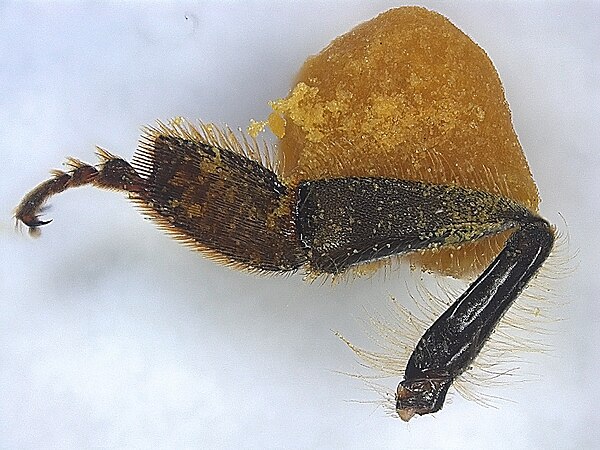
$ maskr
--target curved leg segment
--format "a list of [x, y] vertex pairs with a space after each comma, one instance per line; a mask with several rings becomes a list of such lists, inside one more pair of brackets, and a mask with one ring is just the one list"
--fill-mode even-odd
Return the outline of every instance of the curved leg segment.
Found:
[[39, 216], [43, 209], [44, 204], [53, 196], [71, 188], [82, 186], [90, 184], [100, 188], [131, 193], [138, 193], [144, 190], [145, 183], [128, 162], [99, 148], [97, 153], [101, 161], [97, 168], [73, 158], [67, 159], [67, 165], [72, 169], [67, 172], [57, 170], [52, 172], [54, 177], [38, 185], [25, 196], [15, 210], [15, 218], [29, 227], [30, 233], [35, 234], [40, 226], [50, 223], [52, 220], [41, 220]]

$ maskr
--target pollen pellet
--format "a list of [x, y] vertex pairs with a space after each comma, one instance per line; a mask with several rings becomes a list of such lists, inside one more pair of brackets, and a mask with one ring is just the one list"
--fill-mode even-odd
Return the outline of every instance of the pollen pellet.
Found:
[[[301, 69], [289, 96], [273, 103], [273, 109], [285, 117], [285, 131], [279, 145], [283, 179], [313, 179], [355, 176], [380, 176], [462, 186], [486, 191], [512, 199], [537, 212], [539, 200], [537, 190], [511, 121], [511, 115], [498, 74], [485, 52], [447, 19], [439, 14], [419, 7], [406, 7], [390, 10], [338, 37], [320, 53], [309, 58]], [[456, 276], [472, 275], [480, 272], [502, 248], [507, 236], [503, 234], [466, 245], [461, 249], [445, 249], [433, 254], [414, 254], [411, 259], [425, 268]]]

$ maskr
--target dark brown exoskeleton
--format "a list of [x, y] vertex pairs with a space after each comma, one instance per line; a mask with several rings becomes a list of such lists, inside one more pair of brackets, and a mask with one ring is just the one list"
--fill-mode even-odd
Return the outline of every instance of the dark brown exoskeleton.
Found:
[[208, 126], [197, 127], [180, 122], [147, 129], [132, 164], [101, 150], [99, 167], [94, 167], [73, 159], [68, 160], [70, 172], [54, 172], [54, 177], [29, 192], [16, 209], [15, 218], [34, 230], [50, 222], [39, 219], [39, 212], [48, 198], [69, 188], [90, 184], [97, 187], [125, 192], [155, 222], [177, 239], [228, 265], [256, 271], [287, 272], [302, 269], [315, 274], [339, 274], [357, 265], [394, 255], [456, 245], [513, 230], [504, 248], [489, 266], [423, 335], [412, 353], [396, 395], [396, 411], [403, 420], [441, 410], [449, 386], [474, 360], [499, 321], [549, 255], [554, 241], [554, 231], [547, 221], [516, 202], [494, 194], [456, 186], [374, 177], [331, 178], [288, 183], [238, 144], [233, 145], [230, 137]]

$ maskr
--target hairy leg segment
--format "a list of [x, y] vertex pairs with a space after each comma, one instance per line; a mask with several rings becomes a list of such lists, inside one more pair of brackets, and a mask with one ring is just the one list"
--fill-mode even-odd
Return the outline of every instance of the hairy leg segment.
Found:
[[502, 317], [549, 255], [554, 242], [554, 231], [547, 221], [518, 203], [498, 195], [457, 186], [379, 177], [349, 177], [294, 181], [282, 180], [275, 171], [250, 156], [203, 138], [201, 133], [191, 129], [185, 132], [160, 127], [144, 136], [132, 164], [103, 150], [98, 151], [101, 162], [96, 168], [73, 158], [68, 160], [69, 172], [55, 171], [52, 178], [40, 184], [25, 196], [15, 211], [15, 218], [35, 232], [50, 221], [39, 217], [49, 197], [74, 187], [88, 185], [126, 193], [141, 210], [175, 238], [221, 263], [240, 269], [261, 272], [288, 272], [303, 269], [312, 274], [339, 274], [359, 264], [403, 254], [459, 245], [510, 230], [511, 234], [502, 250], [490, 265], [431, 326], [416, 345], [396, 394], [396, 411], [403, 420], [440, 410], [451, 383], [470, 366]]

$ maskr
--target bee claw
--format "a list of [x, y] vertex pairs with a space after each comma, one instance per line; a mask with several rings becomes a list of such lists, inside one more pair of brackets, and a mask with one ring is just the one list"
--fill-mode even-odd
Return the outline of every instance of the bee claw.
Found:
[[25, 224], [31, 228], [36, 228], [51, 223], [53, 219], [46, 220], [42, 220], [36, 219], [30, 224]]
[[53, 219], [45, 220], [40, 220], [38, 217], [34, 216], [33, 217], [29, 216], [17, 216], [17, 221], [19, 221], [31, 229], [35, 229], [41, 226], [48, 224], [53, 221], [51, 220]]

